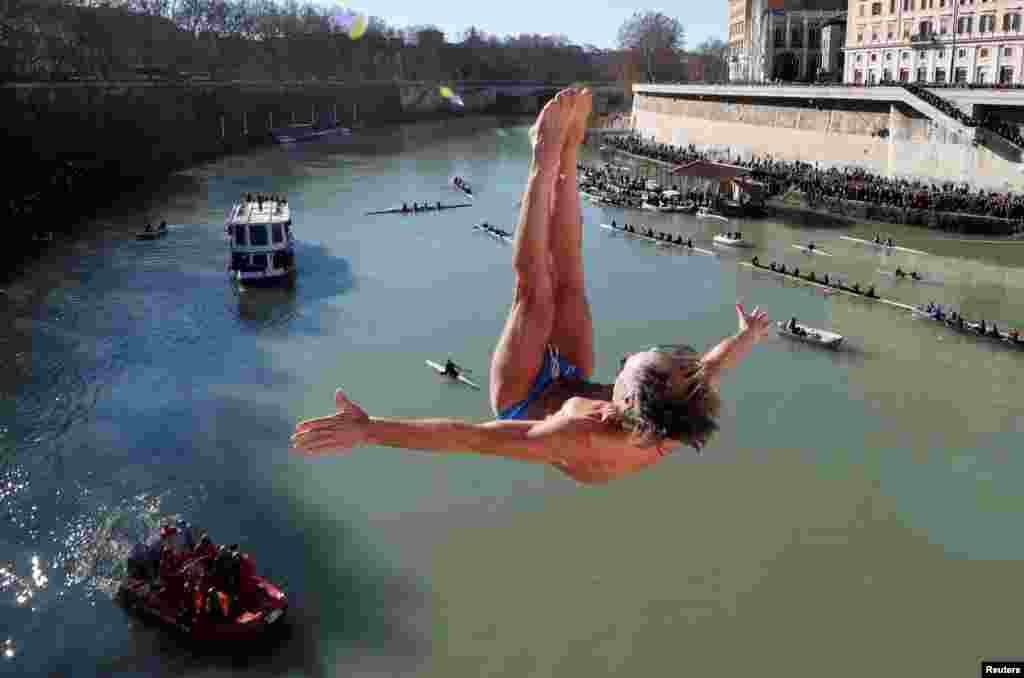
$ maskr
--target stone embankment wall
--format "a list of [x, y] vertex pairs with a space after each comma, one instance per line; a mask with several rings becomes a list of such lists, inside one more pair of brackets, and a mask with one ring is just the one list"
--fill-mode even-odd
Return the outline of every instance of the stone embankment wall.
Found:
[[957, 140], [957, 136], [916, 111], [900, 105], [860, 100], [851, 106], [839, 101], [759, 101], [755, 98], [734, 101], [645, 95], [638, 92], [634, 98], [633, 120], [636, 131], [645, 138], [681, 146], [692, 144], [703, 150], [727, 150], [732, 158], [771, 155], [774, 159], [818, 163], [820, 167], [859, 167], [885, 177], [945, 181], [966, 181], [972, 186], [998, 190], [1024, 191], [1023, 165], [1008, 161], [983, 146]]

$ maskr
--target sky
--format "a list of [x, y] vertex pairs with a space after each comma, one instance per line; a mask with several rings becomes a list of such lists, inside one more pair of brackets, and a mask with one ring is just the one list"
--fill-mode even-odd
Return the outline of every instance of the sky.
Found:
[[[449, 42], [457, 41], [462, 31], [473, 25], [487, 33], [503, 37], [509, 34], [563, 34], [577, 45], [591, 44], [603, 49], [615, 49], [617, 32], [621, 24], [635, 12], [656, 11], [679, 20], [686, 29], [686, 49], [695, 48], [708, 37], [725, 40], [727, 35], [728, 0], [682, 0], [670, 6], [649, 5], [639, 0], [608, 0], [593, 2], [578, 0], [528, 0], [469, 2], [426, 2], [418, 0], [339, 0], [339, 4], [369, 15], [382, 17], [389, 25], [400, 28], [431, 23], [444, 31]], [[324, 0], [317, 4], [334, 4]]]

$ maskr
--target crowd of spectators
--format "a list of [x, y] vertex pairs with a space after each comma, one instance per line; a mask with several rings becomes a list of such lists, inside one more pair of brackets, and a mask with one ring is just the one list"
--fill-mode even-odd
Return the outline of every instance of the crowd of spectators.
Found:
[[769, 195], [777, 195], [794, 187], [802, 191], [809, 203], [813, 205], [827, 198], [859, 201], [894, 207], [958, 213], [1018, 220], [1024, 219], [1024, 194], [970, 189], [966, 183], [944, 182], [940, 183], [881, 177], [861, 168], [836, 168], [820, 169], [818, 165], [799, 161], [785, 161], [766, 156], [755, 156], [747, 161], [739, 157], [731, 158], [728, 151], [716, 153], [698, 151], [694, 145], [683, 148], [643, 140], [636, 136], [606, 138], [603, 143], [632, 154], [675, 164], [680, 164], [697, 160], [727, 162], [749, 169], [751, 177], [767, 184]]

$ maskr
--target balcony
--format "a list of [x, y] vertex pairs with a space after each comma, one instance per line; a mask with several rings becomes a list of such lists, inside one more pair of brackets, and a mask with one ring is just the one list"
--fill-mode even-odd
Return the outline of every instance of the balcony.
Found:
[[926, 33], [922, 34], [914, 34], [910, 36], [910, 43], [936, 43], [940, 41], [937, 35], [933, 33]]

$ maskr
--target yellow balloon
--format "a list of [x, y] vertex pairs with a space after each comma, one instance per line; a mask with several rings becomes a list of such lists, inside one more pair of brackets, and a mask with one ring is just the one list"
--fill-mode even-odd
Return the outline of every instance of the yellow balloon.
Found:
[[364, 35], [367, 29], [367, 21], [365, 16], [361, 14], [357, 14], [350, 30], [349, 34], [352, 39], [359, 39]]
[[440, 92], [441, 96], [446, 98], [450, 98], [454, 97], [454, 93], [449, 87], [445, 86], [440, 86]]

